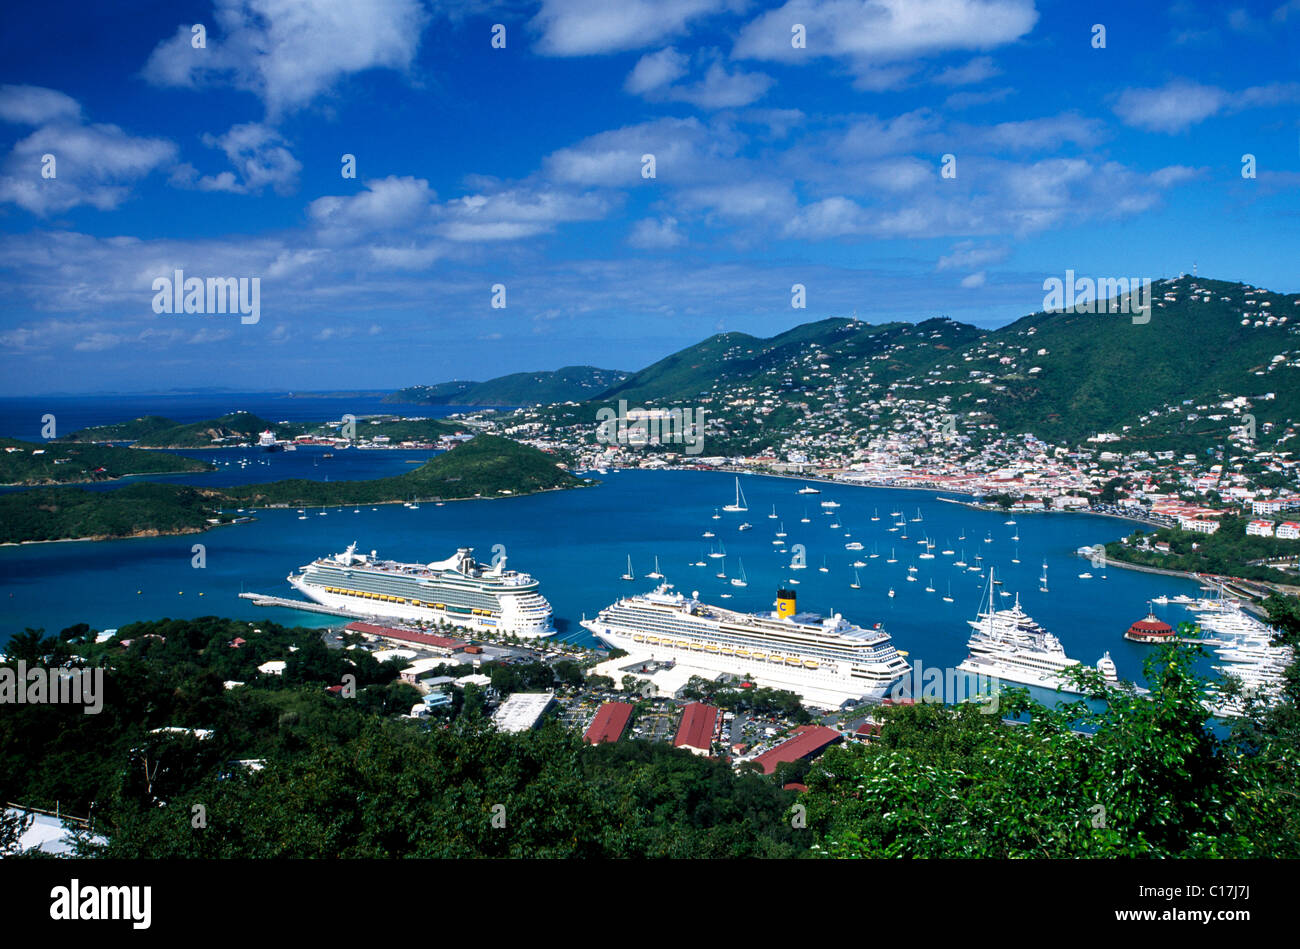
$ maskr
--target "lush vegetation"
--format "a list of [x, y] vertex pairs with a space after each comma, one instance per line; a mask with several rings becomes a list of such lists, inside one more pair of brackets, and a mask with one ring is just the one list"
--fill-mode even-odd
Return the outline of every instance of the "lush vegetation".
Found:
[[496, 436], [480, 435], [402, 475], [368, 481], [321, 482], [293, 480], [221, 489], [197, 489], [184, 486], [144, 483], [106, 491], [89, 491], [73, 488], [36, 489], [0, 495], [0, 543], [88, 537], [98, 539], [198, 531], [217, 521], [230, 522], [231, 515], [218, 510], [254, 506], [383, 503], [407, 500], [485, 498], [580, 486], [581, 482], [557, 465], [554, 459], [539, 450]]
[[128, 422], [85, 428], [66, 437], [65, 441], [82, 442], [130, 441], [138, 448], [159, 448], [186, 449], [219, 447], [223, 443], [237, 444], [256, 440], [262, 431], [270, 429], [280, 438], [289, 438], [305, 432], [303, 425], [274, 424], [250, 412], [236, 411], [214, 419], [194, 423], [180, 424], [160, 416], [146, 416]]
[[[469, 686], [459, 707], [428, 723], [399, 717], [415, 700], [410, 688], [394, 681], [396, 664], [380, 665], [362, 650], [327, 651], [315, 631], [211, 618], [133, 624], [120, 630], [118, 641], [95, 646], [84, 628], [50, 639], [30, 630], [9, 643], [10, 657], [59, 663], [75, 654], [110, 669], [103, 712], [92, 716], [70, 706], [14, 706], [0, 720], [0, 796], [30, 806], [59, 805], [69, 813], [94, 815], [94, 831], [110, 838], [105, 855], [123, 857], [658, 856], [793, 856], [807, 848], [807, 833], [794, 829], [784, 815], [794, 796], [755, 776], [738, 776], [726, 765], [662, 745], [634, 742], [592, 747], [554, 723], [520, 735], [499, 734], [486, 723], [480, 696]], [[355, 699], [326, 691], [350, 673], [358, 677]], [[255, 668], [270, 657], [289, 661], [283, 676], [260, 675]], [[212, 729], [212, 738], [152, 731], [163, 727]], [[227, 690], [223, 679], [245, 683]]]
[[[315, 631], [207, 617], [133, 624], [102, 645], [84, 624], [52, 637], [26, 630], [6, 645], [11, 660], [102, 665], [108, 672], [103, 712], [91, 716], [70, 705], [13, 705], [0, 718], [0, 794], [7, 800], [94, 817], [94, 831], [109, 838], [101, 853], [121, 857], [628, 857], [1300, 857], [1300, 675], [1289, 669], [1285, 702], [1270, 711], [1257, 709], [1221, 739], [1206, 726], [1205, 685], [1192, 672], [1195, 644], [1153, 648], [1147, 664], [1149, 699], [1113, 689], [1089, 668], [1076, 673], [1101, 708], [1078, 702], [1049, 709], [1031, 702], [1023, 689], [1003, 692], [998, 714], [984, 715], [978, 706], [917, 705], [878, 710], [883, 727], [876, 741], [831, 748], [818, 762], [762, 777], [658, 743], [633, 740], [590, 747], [552, 721], [533, 733], [499, 734], [486, 723], [483, 694], [468, 685], [453, 706], [422, 722], [402, 717], [415, 693], [395, 679], [399, 663], [379, 664], [363, 650], [328, 650]], [[1274, 597], [1267, 604], [1285, 643], [1300, 644], [1300, 604]], [[541, 665], [518, 668], [520, 686], [543, 686]], [[288, 661], [283, 676], [260, 675], [256, 666], [273, 657]], [[211, 738], [154, 731], [165, 727], [212, 729]], [[800, 777], [810, 789], [799, 797], [780, 786]], [[355, 676], [353, 697], [327, 691]]]
[[[1106, 687], [1093, 669], [1080, 673], [1105, 706], [1094, 712], [1083, 701], [1050, 709], [1032, 703], [1023, 690], [1002, 693], [1000, 715], [1017, 715], [1023, 724], [1009, 725], [973, 706], [916, 705], [884, 710], [882, 736], [871, 744], [830, 749], [806, 776], [809, 824], [819, 837], [818, 852], [834, 857], [1300, 857], [1300, 810], [1294, 789], [1300, 784], [1300, 726], [1296, 714], [1296, 667], [1289, 672], [1288, 701], [1272, 712], [1259, 711], [1221, 741], [1207, 728], [1203, 684], [1192, 674], [1191, 661], [1200, 646], [1160, 646], [1149, 655], [1145, 671], [1154, 691], [1148, 700]], [[1300, 616], [1294, 602], [1269, 602], [1289, 644], [1300, 642]]]
[[73, 487], [43, 488], [0, 494], [0, 544], [78, 538], [106, 539], [153, 534], [174, 534], [198, 531], [210, 526], [210, 520], [218, 518], [213, 493], [178, 485], [140, 483], [103, 491], [90, 491]]
[[212, 466], [205, 462], [168, 453], [141, 453], [127, 448], [97, 445], [70, 445], [57, 442], [32, 443], [9, 438], [0, 438], [0, 485], [29, 485], [80, 482], [108, 481], [132, 474], [164, 474], [213, 470]]
[[626, 379], [626, 373], [587, 366], [570, 366], [551, 371], [513, 373], [483, 382], [457, 381], [403, 388], [386, 397], [385, 401], [412, 404], [439, 405], [518, 406], [589, 400]]
[[[1106, 544], [1107, 557], [1112, 560], [1174, 570], [1225, 575], [1270, 582], [1287, 582], [1289, 576], [1273, 568], [1250, 562], [1276, 559], [1300, 553], [1300, 542], [1280, 540], [1274, 537], [1249, 536], [1245, 534], [1246, 519], [1225, 515], [1220, 520], [1220, 529], [1213, 534], [1185, 531], [1175, 527], [1162, 527], [1149, 534], [1139, 530], [1127, 538], [1127, 544], [1116, 541]], [[1170, 545], [1169, 553], [1141, 549], [1136, 546], [1138, 540], [1145, 536], [1150, 543], [1165, 542]]]

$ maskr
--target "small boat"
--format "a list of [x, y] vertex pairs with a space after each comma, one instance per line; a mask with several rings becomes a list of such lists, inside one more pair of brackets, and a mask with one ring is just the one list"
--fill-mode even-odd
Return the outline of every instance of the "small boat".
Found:
[[654, 559], [655, 563], [655, 567], [653, 571], [647, 574], [646, 577], [652, 579], [662, 579], [664, 575], [660, 571], [659, 562], [656, 554]]
[[725, 545], [721, 545], [721, 551], [712, 551], [707, 555], [712, 558], [716, 559], [725, 557]]
[[622, 575], [622, 579], [626, 581], [633, 581], [636, 579], [632, 569], [630, 554], [627, 559], [627, 571]]
[[852, 566], [855, 568], [862, 568], [867, 566], [866, 562], [860, 559], [856, 559], [858, 560], [853, 561]]
[[1004, 522], [1005, 525], [1009, 525], [1013, 526], [1017, 523], [1013, 517]]
[[911, 519], [911, 522], [915, 523], [922, 522], [922, 518], [921, 513], [918, 506], [917, 512], [917, 516]]
[[711, 519], [721, 519], [720, 513], [715, 508], [715, 513], [711, 517]]
[[783, 538], [787, 536], [787, 534], [784, 530], [783, 521], [780, 526], [780, 529], [776, 532], [775, 537], [779, 538]]
[[859, 575], [855, 569], [854, 577], [854, 581], [849, 585], [853, 589], [861, 589], [861, 585]]
[[804, 516], [800, 519], [802, 523], [810, 523], [810, 519], [807, 515], [807, 511], [805, 509]]
[[775, 506], [773, 504], [771, 513], [768, 515], [769, 519], [776, 519], [778, 516], [775, 510]]
[[731, 585], [737, 587], [747, 587], [747, 579], [743, 567], [743, 559], [739, 563], [739, 577], [730, 579]]
[[823, 565], [819, 568], [819, 572], [824, 573], [828, 573], [829, 569], [825, 561], [825, 557], [823, 557]]
[[737, 476], [735, 483], [736, 494], [734, 503], [730, 505], [724, 506], [723, 510], [729, 512], [744, 512], [748, 510], [747, 503], [745, 499]]
[[1093, 575], [1089, 572], [1084, 572], [1077, 575], [1081, 579], [1092, 579]]
[[836, 521], [832, 521], [829, 525], [829, 529], [838, 529], [842, 526]]
[[871, 518], [872, 521], [879, 521], [878, 508], [873, 508], [873, 514]]
[[946, 595], [942, 598], [944, 602], [948, 602], [949, 603], [953, 602], [953, 598], [951, 594], [951, 583], [949, 580], [948, 587], [948, 591]]
[[962, 548], [961, 558], [953, 562], [953, 566], [962, 568], [966, 568], [967, 564], [964, 559], [964, 548]]
[[707, 539], [710, 538], [714, 538], [716, 535], [711, 531], [705, 531], [702, 536]]
[[984, 541], [986, 543], [992, 543], [991, 532], [990, 533], [986, 535], [986, 537]]
[[932, 577], [924, 591], [930, 593], [937, 592], [933, 586], [933, 582]]
[[893, 588], [888, 589], [888, 597], [893, 598], [895, 597], [895, 592]]
[[797, 491], [798, 494], [819, 494], [820, 490], [810, 485], [806, 485]]
[[801, 584], [799, 580], [790, 577], [787, 581], [788, 584], [797, 585]]
[[744, 522], [738, 526], [738, 531], [746, 531], [752, 529], [753, 525], [747, 522]]
[[891, 547], [891, 556], [887, 559], [887, 563], [896, 563], [897, 561], [895, 554], [894, 548]]
[[833, 500], [821, 501], [821, 507], [828, 510], [833, 510], [839, 508], [840, 504]]

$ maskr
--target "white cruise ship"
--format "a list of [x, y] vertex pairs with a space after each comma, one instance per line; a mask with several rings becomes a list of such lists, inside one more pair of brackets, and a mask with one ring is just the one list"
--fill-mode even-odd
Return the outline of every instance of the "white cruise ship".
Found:
[[[996, 585], [990, 568], [988, 588], [987, 610], [978, 614], [978, 619], [967, 621], [974, 630], [968, 642], [969, 656], [956, 668], [961, 671], [1006, 681], [1075, 694], [1085, 693], [1061, 675], [1065, 670], [1079, 666], [1081, 661], [1067, 656], [1059, 639], [1044, 629], [1021, 609], [1018, 593], [1012, 609], [996, 610], [994, 600]], [[1109, 682], [1116, 682], [1114, 662], [1107, 655], [1097, 664]]]
[[603, 642], [636, 656], [673, 661], [683, 669], [698, 669], [707, 678], [723, 673], [746, 677], [763, 686], [797, 692], [807, 704], [834, 709], [848, 701], [881, 695], [910, 668], [894, 646], [888, 633], [879, 628], [867, 629], [851, 624], [839, 614], [826, 618], [810, 613], [796, 613], [796, 594], [787, 588], [778, 591], [774, 612], [751, 614], [709, 605], [675, 591], [665, 582], [651, 592], [622, 598], [581, 624]]
[[318, 559], [287, 578], [288, 582], [310, 599], [327, 606], [370, 615], [452, 624], [474, 630], [498, 632], [532, 638], [554, 635], [550, 603], [540, 594], [538, 581], [527, 574], [507, 569], [503, 555], [491, 567], [474, 561], [472, 548], [461, 548], [448, 560], [421, 564], [402, 563], [377, 559], [377, 553], [360, 554], [354, 542], [342, 553]]

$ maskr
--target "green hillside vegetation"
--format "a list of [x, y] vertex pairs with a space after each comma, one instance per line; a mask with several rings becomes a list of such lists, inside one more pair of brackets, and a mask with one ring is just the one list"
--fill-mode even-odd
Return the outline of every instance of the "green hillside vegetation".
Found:
[[127, 448], [96, 445], [70, 445], [58, 442], [32, 443], [9, 438], [0, 438], [0, 485], [27, 485], [84, 482], [113, 480], [131, 474], [162, 474], [209, 471], [213, 467], [205, 462], [168, 453], [138, 453]]
[[536, 449], [496, 436], [480, 435], [401, 475], [368, 481], [321, 482], [294, 480], [219, 489], [199, 489], [174, 485], [144, 483], [102, 492], [66, 487], [0, 494], [0, 543], [88, 537], [103, 539], [153, 533], [185, 533], [204, 529], [222, 507], [228, 510], [222, 522], [230, 522], [230, 508], [241, 507], [332, 505], [498, 497], [582, 486], [583, 482], [556, 465], [555, 459]]
[[180, 449], [210, 448], [256, 440], [262, 431], [270, 429], [281, 439], [291, 438], [304, 432], [304, 426], [289, 424], [274, 424], [250, 412], [236, 411], [215, 419], [182, 425], [158, 416], [146, 416], [129, 422], [91, 427], [73, 433], [64, 440], [78, 442], [133, 441], [134, 447]]
[[[0, 718], [0, 792], [4, 799], [85, 815], [94, 803], [95, 832], [109, 837], [108, 857], [317, 857], [792, 857], [806, 851], [809, 835], [793, 828], [785, 812], [795, 796], [758, 777], [735, 775], [727, 764], [647, 741], [591, 746], [554, 722], [522, 734], [497, 733], [485, 718], [482, 693], [473, 686], [454, 692], [454, 705], [431, 724], [398, 717], [419, 700], [414, 689], [395, 680], [401, 663], [379, 664], [364, 651], [328, 650], [316, 630], [303, 629], [206, 617], [129, 624], [109, 643], [94, 645], [88, 628], [71, 628], [56, 638], [26, 630], [6, 645], [11, 659], [54, 664], [74, 653], [107, 669], [103, 711], [93, 716], [67, 705], [20, 705]], [[149, 733], [166, 726], [212, 729], [211, 739]], [[289, 662], [283, 676], [261, 675], [257, 664], [281, 657]], [[356, 697], [334, 696], [325, 689], [356, 675]], [[208, 825], [197, 833], [189, 820], [192, 804], [202, 802]], [[235, 761], [262, 760], [265, 769], [253, 773]], [[505, 827], [492, 825], [495, 805], [504, 806]], [[225, 679], [247, 683], [227, 691]]]
[[[95, 716], [69, 705], [14, 704], [0, 719], [0, 794], [9, 801], [94, 817], [93, 830], [107, 845], [80, 844], [82, 855], [126, 858], [663, 857], [954, 858], [1295, 858], [1300, 856], [1300, 678], [1292, 665], [1281, 705], [1253, 711], [1221, 739], [1206, 726], [1205, 683], [1192, 672], [1199, 645], [1171, 644], [1151, 649], [1146, 666], [1149, 700], [1108, 686], [1094, 669], [1075, 672], [1097, 702], [1043, 707], [1021, 689], [1003, 691], [998, 714], [982, 714], [979, 706], [922, 704], [875, 711], [883, 726], [878, 739], [832, 747], [806, 771], [806, 794], [781, 790], [782, 774], [769, 778], [660, 743], [632, 740], [590, 746], [551, 719], [531, 733], [497, 733], [486, 720], [483, 694], [471, 685], [453, 692], [453, 704], [425, 723], [399, 716], [416, 700], [413, 689], [395, 680], [399, 663], [379, 664], [363, 651], [329, 651], [314, 630], [207, 617], [129, 624], [101, 645], [85, 623], [52, 637], [26, 629], [5, 645], [11, 662], [102, 666], [106, 671], [103, 710]], [[1284, 643], [1300, 644], [1300, 605], [1275, 596], [1267, 604]], [[163, 727], [211, 729], [210, 739], [150, 732]], [[283, 676], [261, 675], [256, 665], [280, 657], [288, 664]], [[355, 674], [354, 698], [325, 691]], [[192, 825], [193, 804], [203, 804], [207, 826]], [[251, 758], [264, 766], [254, 771], [238, 763]]]
[[558, 466], [555, 459], [536, 449], [498, 436], [481, 435], [431, 459], [420, 467], [397, 476], [366, 481], [321, 482], [297, 479], [223, 489], [224, 497], [243, 506], [290, 505], [319, 505], [418, 500], [444, 500], [500, 496], [504, 493], [519, 494], [580, 486], [582, 482]]
[[140, 483], [104, 491], [89, 491], [75, 487], [33, 488], [25, 491], [0, 494], [0, 543], [57, 540], [75, 538], [109, 539], [152, 534], [171, 534], [195, 532], [208, 527], [208, 519], [218, 517], [212, 493], [180, 485]]
[[384, 401], [414, 404], [441, 405], [517, 406], [547, 404], [569, 401], [585, 401], [598, 395], [626, 378], [627, 373], [587, 366], [570, 366], [551, 371], [513, 373], [482, 382], [458, 381], [404, 388], [386, 397]]
[[[1213, 534], [1185, 531], [1175, 527], [1162, 527], [1149, 534], [1140, 529], [1127, 538], [1128, 545], [1117, 541], [1106, 544], [1107, 557], [1112, 560], [1173, 570], [1226, 575], [1269, 582], [1288, 582], [1287, 575], [1267, 566], [1253, 564], [1251, 561], [1276, 559], [1300, 553], [1300, 542], [1283, 540], [1272, 537], [1249, 536], [1245, 534], [1246, 519], [1226, 515], [1220, 518], [1220, 529]], [[1137, 549], [1135, 544], [1144, 534], [1151, 543], [1165, 542], [1171, 546], [1168, 554]]]

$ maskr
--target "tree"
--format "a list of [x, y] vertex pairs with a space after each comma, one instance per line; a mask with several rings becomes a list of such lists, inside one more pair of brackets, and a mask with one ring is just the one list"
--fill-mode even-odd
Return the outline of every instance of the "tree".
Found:
[[32, 817], [19, 811], [12, 812], [7, 809], [0, 809], [0, 857], [14, 855], [20, 852], [19, 841], [32, 822]]

